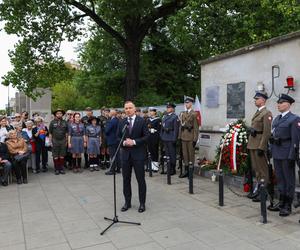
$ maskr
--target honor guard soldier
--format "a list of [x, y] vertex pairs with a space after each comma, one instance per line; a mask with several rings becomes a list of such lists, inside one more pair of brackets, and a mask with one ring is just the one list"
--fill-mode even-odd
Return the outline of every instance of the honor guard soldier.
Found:
[[272, 113], [265, 107], [268, 96], [266, 92], [261, 91], [257, 91], [254, 97], [254, 103], [257, 108], [256, 112], [252, 118], [251, 123], [250, 134], [247, 146], [247, 148], [249, 151], [251, 159], [251, 165], [255, 173], [257, 181], [256, 185], [252, 193], [249, 193], [248, 198], [252, 199], [255, 203], [260, 201], [259, 189], [260, 191], [259, 184], [260, 180], [263, 179], [266, 185], [269, 183], [269, 172], [267, 159], [267, 155], [268, 143], [271, 133]]
[[159, 138], [161, 127], [161, 120], [159, 116], [157, 116], [157, 109], [150, 106], [149, 111], [150, 115], [148, 118], [147, 122], [149, 130], [150, 135], [148, 141], [148, 149], [150, 153], [152, 162], [151, 166], [153, 171], [158, 171], [158, 167], [159, 165], [158, 161], [159, 157], [159, 142], [160, 138]]
[[61, 109], [58, 109], [52, 113], [56, 117], [51, 121], [49, 127], [49, 138], [52, 143], [52, 152], [54, 164], [55, 172], [56, 175], [61, 174], [65, 174], [64, 169], [64, 158], [66, 153], [67, 143], [68, 129], [68, 125], [67, 121], [63, 120], [63, 116], [65, 113], [65, 111]]
[[[160, 137], [163, 142], [166, 156], [170, 157], [171, 171], [172, 175], [176, 174], [176, 142], [178, 137], [179, 123], [178, 116], [174, 113], [176, 105], [172, 103], [167, 103], [167, 114], [163, 117], [162, 121], [162, 125]], [[165, 174], [163, 171], [161, 174]]]
[[[81, 122], [83, 123], [85, 128], [89, 125], [89, 120], [90, 122], [91, 117], [93, 117], [93, 111], [91, 107], [86, 107], [85, 111], [86, 113], [86, 115], [81, 118]], [[89, 158], [85, 148], [84, 156], [85, 162], [85, 163], [84, 167], [85, 169], [89, 167]]]
[[270, 139], [272, 156], [273, 156], [277, 184], [280, 196], [279, 199], [279, 203], [274, 206], [278, 208], [280, 216], [288, 216], [291, 212], [292, 208], [291, 207], [293, 200], [295, 189], [295, 160], [296, 162], [299, 147], [300, 125], [300, 119], [297, 115], [293, 114], [290, 110], [291, 105], [296, 101], [293, 98], [285, 94], [281, 94], [277, 102], [278, 111], [282, 113], [275, 118], [272, 124], [272, 135]]
[[181, 140], [182, 148], [183, 160], [185, 168], [185, 172], [180, 175], [179, 178], [183, 178], [188, 177], [188, 166], [190, 162], [194, 165], [195, 159], [195, 146], [198, 139], [199, 131], [199, 126], [197, 120], [197, 115], [195, 111], [193, 111], [192, 107], [194, 100], [194, 99], [190, 97], [186, 97], [185, 99], [185, 103], [186, 111], [182, 112], [179, 117], [180, 125], [179, 130], [179, 134], [178, 138]]

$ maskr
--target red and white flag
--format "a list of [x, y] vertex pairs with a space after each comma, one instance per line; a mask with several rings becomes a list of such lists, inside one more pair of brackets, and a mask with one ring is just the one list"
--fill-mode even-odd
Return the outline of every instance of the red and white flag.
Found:
[[201, 106], [198, 96], [196, 95], [195, 101], [194, 110], [197, 114], [197, 121], [199, 126], [203, 125], [202, 124], [201, 110]]

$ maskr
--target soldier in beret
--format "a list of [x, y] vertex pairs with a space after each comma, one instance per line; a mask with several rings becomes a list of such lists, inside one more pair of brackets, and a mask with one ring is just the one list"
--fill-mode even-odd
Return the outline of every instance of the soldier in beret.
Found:
[[[178, 117], [175, 113], [175, 109], [176, 105], [173, 103], [167, 103], [167, 111], [166, 115], [163, 116], [162, 120], [162, 124], [160, 137], [164, 144], [164, 147], [166, 156], [170, 157], [171, 171], [172, 175], [176, 174], [176, 143], [178, 136], [179, 122]], [[165, 172], [160, 173], [165, 175]]]
[[300, 122], [300, 117], [290, 112], [291, 105], [296, 101], [290, 96], [285, 94], [281, 94], [277, 102], [277, 107], [280, 114], [274, 120], [272, 126], [272, 135], [270, 140], [271, 146], [271, 150], [273, 158], [278, 188], [280, 196], [279, 199], [279, 203], [275, 205], [276, 209], [272, 211], [279, 211], [279, 216], [286, 216], [290, 215], [295, 189], [295, 162], [299, 153]]
[[179, 131], [179, 137], [177, 137], [181, 140], [182, 148], [183, 160], [185, 168], [185, 172], [180, 175], [179, 178], [183, 178], [188, 177], [188, 166], [190, 162], [194, 165], [195, 159], [195, 146], [198, 139], [199, 129], [196, 112], [193, 111], [192, 107], [194, 100], [194, 99], [190, 97], [186, 97], [185, 99], [185, 103], [186, 111], [182, 112], [179, 117], [180, 124]]
[[254, 170], [257, 181], [256, 185], [253, 192], [248, 195], [248, 198], [250, 198], [255, 202], [260, 201], [259, 188], [259, 183], [261, 179], [264, 179], [265, 183], [268, 184], [269, 180], [268, 164], [266, 155], [268, 146], [268, 141], [271, 135], [272, 114], [266, 107], [266, 102], [268, 98], [267, 93], [262, 91], [257, 91], [254, 97], [254, 103], [257, 108], [256, 112], [252, 118], [250, 132], [249, 140], [247, 146], [250, 154], [252, 167]]

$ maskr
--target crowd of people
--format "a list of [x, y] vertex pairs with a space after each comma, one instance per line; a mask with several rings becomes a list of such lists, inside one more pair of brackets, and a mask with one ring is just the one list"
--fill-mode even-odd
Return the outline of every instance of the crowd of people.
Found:
[[[85, 169], [92, 171], [106, 170], [105, 175], [112, 175], [114, 172], [121, 173], [121, 169], [120, 154], [116, 154], [113, 168], [109, 168], [111, 159], [115, 154], [119, 141], [117, 133], [120, 122], [127, 117], [125, 110], [110, 109], [103, 107], [100, 111], [100, 116], [94, 116], [93, 111], [90, 107], [86, 107], [84, 117], [78, 112], [70, 110], [66, 112], [62, 109], [58, 109], [53, 112], [53, 118], [49, 125], [49, 128], [45, 125], [43, 117], [36, 113], [30, 118], [25, 110], [22, 114], [16, 113], [13, 117], [0, 116], [0, 165], [3, 170], [2, 179], [2, 186], [8, 185], [8, 178], [10, 173], [14, 173], [18, 184], [28, 183], [27, 173], [29, 168], [34, 174], [48, 171], [48, 156], [50, 150], [52, 153], [54, 168], [54, 173], [57, 175], [66, 173], [66, 169], [73, 171], [75, 173], [80, 173]], [[178, 135], [184, 134], [184, 128], [182, 129], [183, 133], [179, 130], [179, 122], [178, 117], [175, 113], [176, 104], [168, 103], [165, 114], [158, 113], [156, 108], [150, 108], [142, 111], [138, 108], [135, 109], [135, 115], [143, 118], [147, 123], [147, 127], [150, 136], [147, 141], [146, 149], [151, 156], [151, 169], [158, 172], [160, 159], [159, 158], [163, 150], [170, 159], [172, 175], [176, 173], [176, 143]], [[189, 126], [188, 130], [199, 131], [195, 120], [189, 121], [190, 118], [184, 117], [184, 127]], [[189, 162], [195, 160], [187, 158], [186, 165], [186, 171]], [[192, 141], [196, 142], [198, 135], [194, 134]], [[193, 99], [189, 98], [185, 102], [192, 104]], [[184, 173], [181, 177], [186, 177], [188, 173]], [[84, 164], [81, 162], [84, 156]], [[163, 169], [162, 174], [166, 173]]]
[[[30, 120], [27, 112], [17, 114], [10, 120], [5, 116], [0, 116], [0, 165], [2, 169], [1, 181], [3, 186], [7, 186], [9, 174], [14, 173], [18, 184], [28, 183], [27, 172], [28, 167], [36, 174], [48, 171], [48, 152], [52, 151], [55, 175], [64, 174], [67, 168], [75, 173], [81, 173], [84, 168], [92, 171], [106, 170], [105, 174], [110, 175], [123, 172], [123, 191], [125, 199], [125, 203], [121, 210], [126, 212], [131, 206], [131, 174], [134, 169], [138, 184], [140, 205], [139, 212], [145, 212], [146, 189], [145, 170], [158, 171], [159, 165], [164, 166], [165, 160], [171, 175], [176, 174], [177, 149], [177, 141], [180, 140], [181, 157], [183, 164], [179, 178], [189, 177], [190, 166], [194, 166], [195, 160], [195, 146], [198, 139], [199, 129], [197, 114], [192, 108], [194, 99], [186, 96], [185, 103], [185, 110], [178, 115], [175, 112], [176, 105], [168, 102], [165, 113], [158, 115], [157, 109], [152, 107], [142, 112], [130, 101], [126, 102], [123, 111], [114, 109], [102, 108], [99, 117], [94, 116], [92, 108], [87, 107], [83, 118], [79, 112], [68, 110], [58, 109], [53, 112], [53, 119], [47, 128], [42, 117], [35, 113]], [[279, 194], [279, 203], [268, 207], [272, 211], [279, 211], [279, 216], [288, 216], [291, 212], [295, 189], [295, 165], [298, 158], [298, 154], [300, 135], [300, 118], [289, 110], [295, 101], [290, 95], [280, 94], [277, 105], [280, 114], [273, 120], [272, 113], [265, 107], [269, 95], [261, 90], [254, 95], [255, 104], [257, 110], [252, 118], [247, 148], [251, 159], [252, 170], [256, 178], [256, 184], [248, 196], [253, 202], [260, 201], [260, 188], [262, 179], [266, 187], [273, 182], [268, 163], [267, 152], [269, 147], [272, 156]], [[160, 174], [166, 174], [163, 166]], [[122, 149], [118, 152], [117, 150], [119, 143]], [[82, 168], [82, 157], [84, 157], [84, 164]]]

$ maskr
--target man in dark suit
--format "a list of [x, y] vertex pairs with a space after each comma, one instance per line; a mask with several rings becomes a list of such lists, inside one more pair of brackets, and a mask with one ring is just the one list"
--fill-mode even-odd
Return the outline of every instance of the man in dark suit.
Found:
[[285, 94], [281, 94], [277, 102], [278, 110], [281, 114], [274, 119], [272, 126], [272, 136], [270, 140], [271, 146], [271, 150], [274, 161], [278, 190], [280, 195], [278, 204], [274, 205], [279, 208], [279, 216], [288, 216], [291, 212], [295, 189], [295, 163], [299, 149], [300, 125], [300, 118], [290, 111], [291, 105], [296, 101], [290, 96]]
[[132, 195], [131, 186], [131, 178], [132, 168], [134, 168], [135, 173], [138, 184], [139, 196], [140, 205], [138, 211], [141, 213], [145, 211], [146, 191], [145, 172], [144, 167], [144, 163], [146, 159], [146, 145], [149, 135], [147, 124], [143, 118], [136, 115], [136, 108], [133, 102], [127, 101], [124, 106], [124, 108], [127, 118], [123, 119], [120, 123], [118, 131], [118, 137], [120, 141], [125, 127], [125, 136], [121, 144], [122, 145], [120, 154], [121, 156], [122, 167], [123, 183], [123, 192], [125, 199], [125, 203], [121, 210], [123, 212], [127, 211], [131, 206], [131, 199]]
[[[117, 114], [116, 110], [112, 109], [111, 108], [109, 115], [110, 119], [107, 122], [105, 128], [105, 135], [110, 157], [110, 161], [113, 158], [117, 149], [118, 143], [117, 132], [119, 123], [119, 119], [117, 118]], [[113, 167], [108, 171], [104, 174], [108, 175], [112, 175], [115, 169], [117, 173], [120, 173], [120, 170], [119, 153], [116, 157]]]

